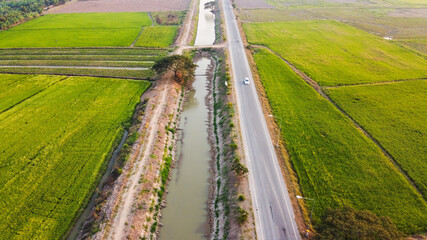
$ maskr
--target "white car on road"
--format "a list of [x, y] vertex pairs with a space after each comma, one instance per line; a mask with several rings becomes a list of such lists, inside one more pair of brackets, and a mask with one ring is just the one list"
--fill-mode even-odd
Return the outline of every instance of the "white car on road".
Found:
[[250, 81], [249, 83], [249, 78], [247, 77], [246, 76], [243, 82], [245, 85], [249, 85]]

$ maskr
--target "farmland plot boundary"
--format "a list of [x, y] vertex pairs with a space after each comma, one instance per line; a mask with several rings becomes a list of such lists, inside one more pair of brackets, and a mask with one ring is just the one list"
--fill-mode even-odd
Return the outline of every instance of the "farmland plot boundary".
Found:
[[[388, 150], [384, 148], [382, 144], [368, 132], [350, 115], [326, 94], [323, 89], [319, 84], [304, 73], [280, 55], [269, 48], [265, 46], [253, 45], [255, 47], [266, 49], [278, 57], [284, 62], [300, 77], [310, 86], [324, 98], [331, 103], [334, 107], [351, 121], [355, 127], [373, 142], [382, 152], [389, 160], [399, 171], [418, 193], [423, 197], [424, 201], [426, 201], [426, 198], [414, 182], [414, 181], [394, 158], [389, 152]], [[357, 85], [362, 85], [385, 84], [395, 82], [404, 81], [408, 81], [421, 80], [426, 78], [417, 79], [401, 80], [386, 82], [370, 83], [354, 84]], [[344, 86], [334, 86], [337, 87], [345, 87], [350, 85], [346, 85]]]

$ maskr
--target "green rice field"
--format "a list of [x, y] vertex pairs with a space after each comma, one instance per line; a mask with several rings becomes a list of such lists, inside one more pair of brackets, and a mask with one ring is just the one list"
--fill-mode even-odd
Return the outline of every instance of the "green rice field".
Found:
[[129, 46], [136, 38], [142, 27], [151, 25], [151, 21], [146, 13], [73, 13], [71, 14], [53, 14], [45, 15], [17, 26], [5, 31], [0, 31], [0, 48], [17, 48], [40, 47], [93, 47], [97, 46], [101, 47], [110, 46]]
[[[145, 27], [142, 32], [135, 44], [136, 47], [148, 47], [165, 48], [171, 45], [173, 42], [177, 33], [178, 27], [176, 26], [153, 26], [149, 27]], [[152, 40], [155, 39], [155, 41]]]
[[0, 195], [2, 199], [0, 203], [0, 231], [2, 239], [61, 239], [66, 233], [92, 193], [112, 151], [123, 132], [123, 124], [130, 119], [142, 93], [148, 88], [149, 82], [143, 81], [102, 78], [35, 75], [14, 75], [0, 74], [0, 150]]
[[427, 77], [427, 59], [407, 49], [348, 25], [332, 20], [314, 20], [312, 21], [297, 21], [262, 23], [245, 23], [243, 26], [248, 37], [248, 41], [252, 44], [264, 45], [282, 56], [323, 86], [343, 85], [379, 82], [406, 79], [423, 78]]
[[343, 109], [387, 149], [399, 165], [408, 175], [413, 180], [417, 187], [422, 193], [425, 199], [427, 199], [427, 150], [426, 146], [427, 140], [427, 101], [427, 84], [426, 80], [420, 80], [416, 81], [408, 81], [377, 85], [353, 86], [333, 88], [327, 90], [328, 95]]
[[[354, 126], [352, 122], [323, 97], [296, 75], [284, 61], [267, 50], [259, 49], [254, 55], [257, 67], [274, 115], [283, 118], [281, 127], [285, 145], [289, 153], [292, 164], [298, 176], [300, 186], [304, 196], [316, 199], [316, 205], [313, 217], [315, 225], [326, 208], [347, 205], [360, 209], [370, 210], [379, 215], [388, 216], [395, 222], [399, 229], [406, 233], [427, 232], [427, 204], [423, 198], [376, 145]], [[376, 106], [384, 107], [380, 104], [375, 104], [366, 111]], [[380, 95], [375, 98], [389, 99]], [[382, 115], [379, 114], [373, 118], [379, 119]], [[381, 119], [390, 119], [385, 116]]]

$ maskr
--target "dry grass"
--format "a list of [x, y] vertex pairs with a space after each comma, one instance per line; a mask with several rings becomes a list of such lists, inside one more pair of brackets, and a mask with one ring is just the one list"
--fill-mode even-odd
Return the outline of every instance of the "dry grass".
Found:
[[100, 12], [140, 12], [161, 11], [165, 11], [184, 10], [188, 9], [189, 4], [191, 0], [123, 0], [105, 0], [101, 1], [93, 0], [88, 0], [86, 1], [72, 1], [65, 5], [55, 8], [53, 8], [48, 12], [53, 14], [60, 13], [77, 13]]

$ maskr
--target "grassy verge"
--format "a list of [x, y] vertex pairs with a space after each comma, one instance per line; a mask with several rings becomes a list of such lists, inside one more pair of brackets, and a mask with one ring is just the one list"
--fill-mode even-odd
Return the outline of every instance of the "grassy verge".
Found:
[[316, 206], [314, 214], [314, 224], [327, 207], [350, 205], [358, 209], [368, 209], [378, 214], [391, 217], [399, 228], [406, 233], [423, 232], [427, 230], [425, 223], [427, 219], [427, 204], [422, 198], [383, 154], [378, 147], [353, 126], [350, 120], [341, 114], [333, 105], [323, 98], [300, 78], [279, 58], [266, 50], [259, 50], [254, 56], [259, 73], [274, 114], [283, 118], [282, 133], [294, 167], [297, 174], [302, 191], [305, 196], [316, 199]]
[[380, 142], [383, 147], [393, 156], [396, 161], [414, 182], [423, 195], [426, 200], [427, 196], [427, 150], [426, 146], [427, 140], [427, 103], [423, 100], [427, 98], [427, 80], [399, 82], [381, 85], [353, 86], [327, 89], [327, 92], [332, 99], [376, 139]]
[[[214, 76], [212, 82], [213, 89], [212, 94], [213, 103], [212, 116], [212, 121], [214, 140], [212, 146], [215, 150], [215, 182], [214, 186], [215, 192], [215, 198], [212, 212], [214, 221], [214, 229], [212, 229], [212, 239], [235, 239], [242, 232], [236, 233], [236, 227], [245, 224], [249, 213], [238, 202], [237, 190], [241, 181], [249, 170], [242, 163], [238, 154], [237, 136], [235, 130], [235, 107], [231, 102], [231, 87], [232, 82], [226, 64], [226, 56], [224, 52], [218, 50], [209, 52], [214, 59], [215, 63]], [[242, 214], [247, 217], [241, 218]]]
[[61, 81], [8, 110], [0, 114], [0, 137], [9, 141], [1, 141], [0, 165], [1, 181], [0, 193], [2, 197], [0, 217], [4, 220], [0, 226], [3, 238], [10, 239], [17, 237], [28, 239], [35, 237], [47, 239], [59, 239], [65, 234], [80, 208], [86, 203], [96, 183], [117, 139], [121, 137], [123, 126], [130, 119], [141, 94], [150, 84], [146, 82], [109, 79], [71, 77]]

